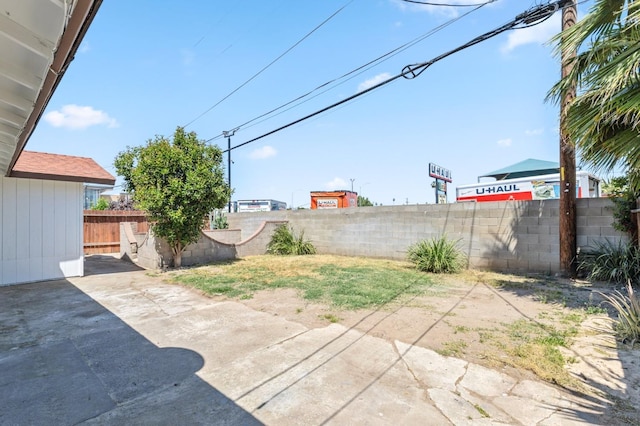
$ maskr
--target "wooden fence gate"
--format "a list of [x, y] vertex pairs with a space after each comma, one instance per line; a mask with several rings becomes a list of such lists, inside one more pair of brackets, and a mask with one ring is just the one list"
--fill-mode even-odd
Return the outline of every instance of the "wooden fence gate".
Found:
[[120, 222], [137, 222], [137, 228], [139, 232], [146, 232], [148, 229], [148, 223], [144, 212], [136, 211], [95, 210], [84, 210], [84, 254], [117, 253], [120, 251]]

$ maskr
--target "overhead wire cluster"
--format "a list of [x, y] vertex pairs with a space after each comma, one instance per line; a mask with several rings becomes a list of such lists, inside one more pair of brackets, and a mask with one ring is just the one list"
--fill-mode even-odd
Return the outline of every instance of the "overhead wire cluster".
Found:
[[421, 5], [425, 5], [439, 7], [471, 7], [482, 6], [497, 0], [495, 0], [479, 3], [462, 4], [454, 3], [442, 3], [426, 1], [412, 0], [400, 0], [403, 2]]
[[[498, 0], [489, 0], [482, 3], [477, 4], [475, 8], [449, 20], [397, 47], [364, 64], [353, 69], [314, 88], [309, 91], [239, 125], [232, 127], [234, 132], [242, 129], [246, 129], [276, 116], [311, 100], [320, 95], [341, 85], [374, 67], [384, 62], [415, 45], [421, 42], [486, 5], [494, 2]], [[225, 137], [225, 132], [223, 132], [207, 140], [209, 142]]]
[[558, 0], [535, 6], [518, 15], [511, 21], [495, 29], [485, 33], [467, 42], [428, 61], [405, 66], [400, 73], [355, 94], [277, 128], [261, 135], [229, 148], [222, 152], [227, 152], [252, 143], [281, 131], [344, 104], [391, 83], [401, 78], [410, 79], [416, 78], [420, 75], [429, 67], [435, 63], [447, 57], [498, 35], [509, 30], [527, 28], [541, 23], [547, 20], [556, 12], [568, 4], [572, 3], [573, 0]]
[[300, 39], [281, 54], [253, 75], [243, 83], [199, 115], [187, 123], [183, 127], [189, 126], [212, 110], [252, 81], [269, 68], [285, 56], [306, 39], [336, 16], [355, 0], [349, 0], [348, 2], [338, 9], [332, 14]]

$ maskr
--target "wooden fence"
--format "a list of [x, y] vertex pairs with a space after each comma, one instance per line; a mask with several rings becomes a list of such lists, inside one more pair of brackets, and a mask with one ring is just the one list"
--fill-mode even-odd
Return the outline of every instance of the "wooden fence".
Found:
[[115, 253], [120, 252], [120, 222], [137, 222], [137, 228], [139, 232], [147, 232], [148, 228], [148, 223], [145, 214], [139, 211], [84, 210], [84, 254]]

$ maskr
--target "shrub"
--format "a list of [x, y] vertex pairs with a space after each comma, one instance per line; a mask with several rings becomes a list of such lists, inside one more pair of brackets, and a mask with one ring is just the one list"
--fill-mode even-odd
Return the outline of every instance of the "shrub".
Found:
[[228, 229], [229, 226], [227, 218], [223, 213], [220, 213], [215, 216], [213, 225], [215, 229]]
[[97, 202], [92, 206], [92, 210], [108, 210], [110, 207], [110, 203], [104, 198], [99, 198]]
[[462, 251], [458, 248], [457, 241], [449, 240], [445, 235], [440, 237], [419, 241], [408, 248], [408, 260], [413, 263], [421, 271], [437, 273], [454, 273], [464, 269], [466, 261], [466, 257]]
[[601, 294], [606, 300], [617, 312], [618, 318], [615, 324], [615, 333], [620, 341], [628, 343], [632, 346], [637, 342], [640, 336], [640, 301], [634, 292], [630, 280], [627, 283], [627, 296], [616, 290], [612, 295]]
[[594, 247], [589, 248], [585, 253], [580, 253], [578, 257], [578, 271], [585, 274], [588, 279], [592, 280], [607, 281], [619, 284], [623, 284], [627, 282], [637, 282], [640, 278], [640, 249], [631, 242], [626, 242], [620, 241], [616, 244], [608, 241], [596, 243]]
[[638, 231], [636, 222], [633, 217], [631, 211], [637, 207], [637, 199], [640, 198], [640, 190], [634, 188], [632, 184], [634, 178], [637, 179], [637, 173], [632, 173], [625, 176], [615, 177], [607, 182], [603, 183], [603, 191], [605, 191], [613, 203], [612, 207], [614, 220], [612, 224], [613, 228], [619, 231], [624, 232], [634, 241], [638, 241]]
[[270, 241], [267, 246], [267, 253], [279, 255], [300, 255], [315, 254], [316, 250], [313, 244], [309, 241], [304, 239], [304, 230], [298, 235], [296, 235], [293, 229], [286, 224], [284, 224], [277, 227], [272, 236]]

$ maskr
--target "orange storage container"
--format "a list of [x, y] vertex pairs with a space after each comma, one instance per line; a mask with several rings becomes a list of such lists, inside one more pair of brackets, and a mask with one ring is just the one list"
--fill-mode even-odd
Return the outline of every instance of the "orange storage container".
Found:
[[357, 199], [358, 193], [346, 190], [337, 190], [335, 191], [313, 191], [310, 193], [311, 197], [311, 204], [310, 202], [311, 209], [329, 209], [353, 207], [357, 207]]

